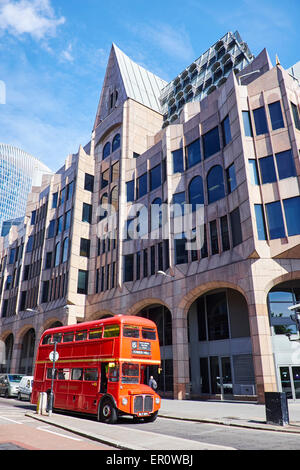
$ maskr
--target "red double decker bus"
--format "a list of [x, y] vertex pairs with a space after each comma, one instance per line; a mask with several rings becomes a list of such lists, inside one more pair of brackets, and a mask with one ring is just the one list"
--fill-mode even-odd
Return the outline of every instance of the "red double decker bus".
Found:
[[160, 366], [160, 351], [156, 325], [151, 321], [142, 317], [118, 315], [113, 317], [100, 320], [46, 330], [41, 337], [36, 360], [31, 403], [37, 404], [40, 392], [46, 392], [49, 396], [51, 391], [52, 373], [53, 364], [49, 358], [50, 353], [54, 350], [54, 343], [59, 357], [55, 364], [53, 387], [53, 408], [67, 410], [97, 415], [99, 421], [107, 423], [115, 423], [119, 415], [129, 415], [149, 421], [154, 421], [157, 416], [161, 401], [159, 395], [145, 383], [147, 375], [146, 371], [148, 366]]

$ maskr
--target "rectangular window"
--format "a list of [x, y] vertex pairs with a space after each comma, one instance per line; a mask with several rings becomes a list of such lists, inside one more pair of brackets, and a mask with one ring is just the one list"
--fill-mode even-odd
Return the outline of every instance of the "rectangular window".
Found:
[[145, 173], [137, 179], [137, 199], [143, 197], [148, 192], [147, 175], [148, 177], [147, 173]]
[[104, 338], [119, 337], [120, 335], [120, 325], [115, 324], [113, 325], [108, 325], [104, 326], [103, 337]]
[[218, 235], [216, 219], [215, 221], [210, 222], [210, 233], [211, 247], [211, 251], [212, 255], [220, 253], [219, 252]]
[[151, 260], [150, 258], [151, 264], [151, 275], [154, 275], [155, 273], [155, 246], [151, 246], [150, 253]]
[[173, 173], [180, 173], [184, 171], [183, 156], [183, 149], [181, 148], [172, 152], [173, 168]]
[[150, 191], [151, 191], [161, 186], [161, 165], [159, 164], [150, 170]]
[[296, 129], [300, 130], [300, 124], [299, 113], [297, 105], [291, 102], [292, 111], [294, 122]]
[[126, 182], [126, 186], [127, 202], [133, 202], [134, 200], [134, 180], [130, 180], [132, 181]]
[[82, 294], [87, 294], [88, 288], [88, 271], [84, 270], [78, 270], [78, 276], [77, 293]]
[[116, 262], [114, 262], [112, 263], [111, 278], [111, 288], [114, 288], [115, 286], [116, 269]]
[[237, 185], [235, 172], [235, 168], [234, 163], [233, 164], [229, 166], [226, 170], [226, 174], [227, 184], [228, 193], [230, 193], [234, 191], [236, 189]]
[[222, 292], [206, 296], [207, 316], [208, 331], [208, 335], [209, 341], [220, 340], [229, 338], [229, 328], [228, 321], [227, 304], [226, 293]]
[[45, 269], [47, 269], [51, 268], [52, 262], [52, 252], [47, 252], [46, 254]]
[[186, 147], [186, 154], [187, 168], [190, 168], [195, 165], [201, 161], [201, 160], [200, 139], [197, 139]]
[[80, 256], [86, 257], [89, 258], [90, 256], [90, 241], [89, 239], [81, 238], [80, 241]]
[[70, 210], [65, 213], [64, 224], [64, 230], [68, 230], [70, 228], [71, 216], [71, 210]]
[[74, 368], [73, 370], [72, 368], [71, 376], [71, 380], [83, 380], [83, 369], [79, 368]]
[[13, 264], [15, 260], [16, 249], [14, 248], [10, 249], [9, 263], [7, 264]]
[[143, 277], [148, 277], [148, 254], [147, 249], [144, 249], [143, 252]]
[[61, 189], [60, 194], [59, 205], [63, 205], [65, 201], [66, 192], [66, 188], [62, 188], [64, 189]]
[[232, 139], [231, 133], [229, 116], [228, 116], [222, 121], [221, 125], [222, 129], [223, 145], [225, 147]]
[[229, 232], [227, 216], [226, 215], [220, 218], [221, 225], [221, 230], [222, 246], [222, 250], [225, 251], [229, 250], [230, 248]]
[[270, 117], [271, 118], [272, 130], [274, 130], [285, 127], [284, 126], [284, 124], [280, 101], [278, 101], [268, 105], [269, 109]]
[[249, 164], [249, 167], [251, 184], [255, 185], [259, 185], [259, 179], [258, 172], [257, 163], [255, 159], [250, 159], [248, 160]]
[[233, 247], [237, 246], [238, 244], [242, 243], [242, 234], [240, 216], [239, 208], [236, 208], [235, 210], [230, 213], [231, 230], [232, 234], [232, 239]]
[[248, 137], [253, 137], [252, 122], [251, 124], [250, 112], [248, 111], [242, 111], [242, 112], [244, 127], [245, 136]]
[[203, 233], [200, 232], [203, 237], [203, 239], [201, 239], [201, 258], [206, 258], [208, 255], [207, 237], [207, 229], [206, 224], [204, 224], [203, 231]]
[[286, 221], [288, 233], [289, 236], [298, 235], [300, 234], [300, 197], [298, 196], [299, 197], [295, 197], [283, 200]]
[[48, 238], [52, 238], [54, 237], [55, 229], [55, 221], [56, 223], [55, 219], [54, 219], [50, 221], [48, 229]]
[[57, 208], [58, 196], [58, 192], [54, 193], [53, 192], [52, 201], [52, 208]]
[[296, 173], [292, 150], [288, 150], [275, 154], [275, 155], [279, 177], [280, 180], [283, 179], [296, 176]]
[[72, 198], [73, 194], [74, 185], [74, 181], [71, 181], [67, 186], [67, 200], [70, 200]]
[[164, 271], [163, 270], [163, 243], [161, 242], [162, 243], [158, 243], [157, 247], [158, 261], [158, 270]]
[[262, 181], [263, 184], [268, 183], [276, 182], [277, 179], [275, 169], [273, 156], [271, 154], [271, 156], [260, 158], [259, 161], [260, 168]]
[[186, 200], [185, 196], [185, 192], [179, 192], [181, 193], [177, 193], [173, 194], [173, 204], [174, 208], [173, 211], [174, 217], [181, 217], [184, 213], [184, 207]]
[[94, 176], [86, 173], [85, 174], [84, 189], [88, 191], [93, 192], [94, 186]]
[[101, 189], [106, 188], [104, 187], [108, 186], [109, 182], [109, 169], [106, 170], [101, 173]]
[[136, 279], [139, 280], [140, 278], [140, 267], [141, 259], [140, 252], [137, 252], [136, 255]]
[[31, 225], [35, 225], [36, 217], [36, 215], [37, 213], [35, 209], [33, 212], [32, 210], [31, 221]]
[[220, 150], [219, 131], [217, 126], [210, 131], [203, 135], [204, 159], [205, 157], [205, 159], [216, 153]]
[[254, 110], [253, 111], [254, 121], [255, 123], [256, 135], [260, 135], [264, 134], [268, 132], [267, 122], [265, 110], [264, 106], [261, 107]]
[[62, 216], [57, 219], [56, 231], [56, 235], [60, 234], [62, 232], [63, 228], [63, 216]]
[[134, 263], [134, 255], [132, 254], [128, 255], [125, 255], [124, 258], [124, 282], [128, 282], [133, 281]]
[[92, 205], [85, 203], [83, 203], [82, 216], [82, 221], [85, 222], [91, 223], [92, 219]]
[[185, 247], [186, 243], [186, 239], [185, 239], [183, 234], [182, 233], [181, 238], [176, 238], [174, 239], [175, 251], [175, 264], [183, 264], [188, 262], [188, 252]]
[[49, 279], [48, 281], [44, 281], [43, 283], [42, 292], [42, 303], [44, 303], [48, 302], [49, 290]]
[[269, 233], [270, 239], [274, 239], [281, 238], [285, 237], [285, 231], [282, 212], [280, 201], [270, 203], [266, 204], [266, 208], [268, 223]]
[[28, 239], [26, 247], [26, 253], [31, 252], [33, 248], [34, 236], [32, 235], [28, 237]]
[[111, 181], [114, 182], [118, 182], [119, 178], [119, 162], [117, 162], [111, 166]]
[[267, 239], [266, 228], [265, 219], [263, 209], [263, 205], [261, 204], [256, 204], [254, 205], [256, 221], [258, 237], [259, 240], [265, 240]]

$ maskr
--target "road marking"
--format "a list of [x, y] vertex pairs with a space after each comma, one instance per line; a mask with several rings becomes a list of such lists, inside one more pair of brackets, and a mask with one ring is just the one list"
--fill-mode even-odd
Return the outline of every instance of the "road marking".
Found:
[[6, 417], [0, 416], [0, 419], [6, 420], [12, 422], [16, 424], [21, 424], [21, 423], [14, 420], [10, 419]]
[[44, 427], [39, 427], [36, 429], [46, 432], [65, 438], [77, 441], [82, 441], [82, 439], [80, 439], [72, 437], [62, 434], [52, 431]]

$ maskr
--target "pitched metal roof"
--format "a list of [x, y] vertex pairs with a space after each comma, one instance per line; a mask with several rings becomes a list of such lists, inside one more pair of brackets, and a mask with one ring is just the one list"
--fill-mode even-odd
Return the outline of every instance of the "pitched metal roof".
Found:
[[133, 61], [114, 44], [113, 46], [124, 84], [127, 96], [156, 111], [161, 113], [159, 98], [161, 91], [168, 83], [144, 68]]

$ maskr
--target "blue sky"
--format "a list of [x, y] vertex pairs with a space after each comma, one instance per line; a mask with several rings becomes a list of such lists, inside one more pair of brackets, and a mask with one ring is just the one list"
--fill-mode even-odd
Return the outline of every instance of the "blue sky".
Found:
[[0, 78], [6, 85], [6, 104], [0, 104], [0, 141], [17, 146], [37, 157], [56, 172], [68, 154], [77, 152], [79, 145], [85, 145], [89, 141], [112, 41], [134, 60], [167, 81], [173, 78], [228, 31], [238, 30], [255, 56], [266, 46], [273, 64], [277, 53], [283, 66], [287, 68], [300, 60], [298, 48], [300, 36], [300, 0], [288, 0], [284, 2], [275, 0], [213, 0], [209, 1], [195, 0], [173, 1], [116, 0], [109, 2], [101, 0], [0, 0]]

